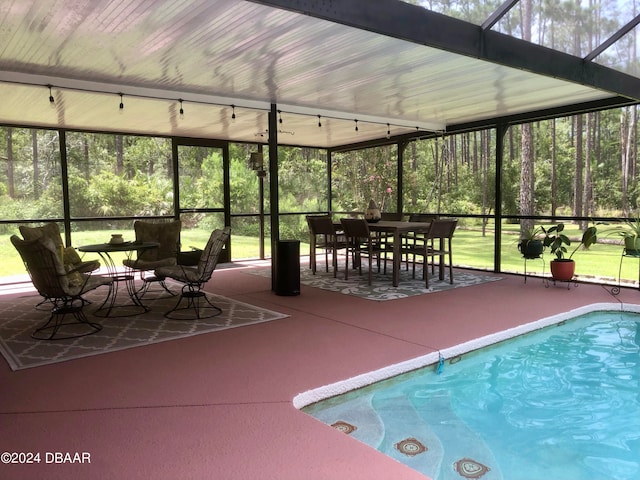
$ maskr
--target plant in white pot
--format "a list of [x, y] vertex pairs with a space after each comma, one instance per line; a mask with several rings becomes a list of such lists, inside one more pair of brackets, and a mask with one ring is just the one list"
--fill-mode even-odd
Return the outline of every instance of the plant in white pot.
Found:
[[567, 249], [572, 243], [568, 236], [563, 233], [564, 229], [564, 224], [560, 223], [547, 229], [541, 227], [545, 235], [543, 242], [544, 246], [549, 248], [551, 253], [556, 256], [550, 263], [552, 278], [559, 281], [571, 281], [575, 272], [575, 262], [572, 258], [578, 249], [582, 246], [586, 249], [597, 242], [597, 228], [594, 226], [588, 227], [583, 234], [579, 243], [573, 251], [567, 256], [568, 251]]
[[626, 219], [621, 227], [619, 234], [623, 237], [625, 249], [625, 253], [628, 255], [640, 256], [640, 215], [632, 219]]

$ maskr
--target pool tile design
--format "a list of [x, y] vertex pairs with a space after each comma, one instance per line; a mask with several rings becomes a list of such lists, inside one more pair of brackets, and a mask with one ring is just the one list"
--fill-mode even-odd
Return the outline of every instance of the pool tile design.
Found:
[[420, 441], [414, 438], [407, 438], [395, 444], [394, 447], [400, 452], [406, 455], [411, 456], [415, 456], [425, 452], [428, 450]]
[[357, 430], [357, 427], [353, 425], [343, 421], [338, 421], [334, 423], [331, 426], [341, 432], [346, 434], [350, 434], [356, 430]]
[[481, 477], [485, 474], [491, 470], [488, 467], [472, 459], [468, 458], [464, 458], [457, 461], [454, 465], [455, 469], [459, 474], [465, 478], [470, 479], [477, 479]]

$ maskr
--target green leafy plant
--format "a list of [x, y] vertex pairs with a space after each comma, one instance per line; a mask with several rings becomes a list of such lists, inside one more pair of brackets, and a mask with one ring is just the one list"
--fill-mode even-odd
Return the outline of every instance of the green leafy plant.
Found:
[[533, 240], [538, 240], [542, 238], [544, 232], [544, 228], [540, 226], [536, 227], [537, 226], [533, 226], [521, 232], [520, 237], [520, 242], [527, 242]]
[[544, 249], [544, 245], [542, 241], [543, 228], [532, 226], [531, 228], [525, 229], [521, 232], [518, 244], [518, 249], [525, 258], [531, 258], [529, 259], [537, 258], [541, 255]]
[[567, 260], [571, 259], [578, 249], [582, 246], [586, 249], [597, 242], [597, 227], [593, 226], [588, 227], [583, 234], [581, 240], [573, 251], [572, 250], [567, 258], [568, 248], [572, 243], [568, 236], [563, 233], [564, 229], [564, 224], [560, 223], [547, 229], [541, 226], [544, 236], [543, 245], [549, 248], [551, 253], [555, 256], [557, 260]]
[[633, 239], [640, 238], [640, 214], [638, 216], [632, 219], [626, 219], [623, 224], [620, 228], [619, 234], [624, 238], [631, 238]]

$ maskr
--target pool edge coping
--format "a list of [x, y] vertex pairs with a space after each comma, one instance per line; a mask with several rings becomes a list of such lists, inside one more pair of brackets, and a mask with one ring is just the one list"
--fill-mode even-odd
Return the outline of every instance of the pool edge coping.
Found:
[[333, 383], [322, 386], [300, 393], [293, 398], [293, 406], [299, 410], [317, 402], [361, 388], [397, 375], [403, 374], [438, 362], [441, 354], [444, 358], [451, 358], [518, 336], [556, 324], [577, 316], [597, 311], [605, 311], [618, 310], [625, 312], [640, 313], [640, 305], [620, 302], [612, 303], [601, 302], [583, 306], [521, 325], [487, 335], [441, 350], [437, 350], [430, 353]]

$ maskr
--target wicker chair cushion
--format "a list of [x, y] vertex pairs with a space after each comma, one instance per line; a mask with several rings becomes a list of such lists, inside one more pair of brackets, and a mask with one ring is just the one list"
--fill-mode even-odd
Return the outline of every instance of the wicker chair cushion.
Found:
[[[142, 252], [138, 255], [138, 260], [143, 260], [147, 262], [154, 262], [160, 260], [168, 260], [169, 264], [165, 261], [163, 265], [175, 265], [179, 248], [179, 241], [181, 229], [181, 221], [178, 220], [170, 222], [162, 222], [156, 223], [137, 221], [134, 224], [134, 228], [136, 241], [147, 242], [157, 242], [161, 245], [156, 249], [149, 249]], [[155, 269], [155, 266], [150, 267]]]
[[87, 273], [96, 270], [100, 267], [100, 263], [96, 260], [83, 262], [74, 247], [64, 247], [58, 224], [51, 222], [39, 227], [34, 227], [20, 226], [19, 229], [21, 234], [25, 240], [29, 241], [41, 239], [49, 239], [53, 244], [55, 251], [59, 256], [62, 251], [62, 263], [66, 266], [67, 270], [77, 270], [80, 272]]
[[63, 245], [62, 239], [58, 225], [55, 223], [48, 223], [39, 227], [34, 227], [20, 226], [19, 228], [20, 232], [25, 240], [35, 240], [41, 238], [48, 238], [52, 240], [55, 248], [59, 250]]
[[58, 261], [55, 262], [56, 273], [59, 275], [63, 290], [67, 291], [71, 291], [82, 286], [85, 282], [85, 277], [79, 272], [74, 270], [72, 265], [64, 263], [63, 265], [60, 255], [60, 250], [52, 239], [48, 237], [42, 236], [36, 240], [47, 249], [54, 254]]

